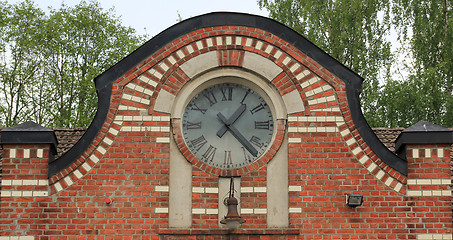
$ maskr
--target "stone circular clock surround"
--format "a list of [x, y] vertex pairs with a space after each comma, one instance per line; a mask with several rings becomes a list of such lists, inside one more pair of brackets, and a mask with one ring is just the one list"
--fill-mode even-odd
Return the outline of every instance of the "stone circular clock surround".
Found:
[[[172, 123], [174, 138], [180, 151], [192, 165], [208, 172], [223, 176], [236, 176], [259, 168], [271, 160], [278, 150], [281, 143], [280, 138], [276, 141], [277, 135], [283, 136], [285, 132], [286, 112], [286, 108], [277, 89], [271, 84], [269, 84], [269, 80], [259, 75], [236, 68], [219, 68], [200, 74], [185, 85], [178, 94], [172, 108]], [[243, 86], [252, 90], [266, 102], [272, 114], [273, 128], [272, 136], [264, 152], [260, 152], [260, 154], [248, 164], [242, 164], [238, 167], [228, 167], [230, 168], [215, 167], [214, 164], [209, 164], [195, 156], [201, 154], [194, 154], [187, 142], [183, 140], [182, 119], [187, 106], [192, 99], [198, 94], [205, 89], [213, 87], [224, 83], [235, 84]]]
[[207, 88], [198, 93], [189, 103], [186, 107], [181, 123], [182, 130], [185, 141], [190, 150], [198, 159], [211, 166], [224, 169], [231, 169], [243, 167], [252, 163], [268, 150], [269, 145], [274, 134], [274, 119], [268, 103], [257, 93], [253, 90], [240, 84], [225, 82]]

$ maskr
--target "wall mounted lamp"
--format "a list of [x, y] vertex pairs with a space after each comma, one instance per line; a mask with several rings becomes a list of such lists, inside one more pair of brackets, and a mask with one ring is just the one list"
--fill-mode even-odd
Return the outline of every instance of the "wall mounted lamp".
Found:
[[358, 207], [356, 206], [361, 206], [363, 202], [363, 195], [359, 194], [347, 194], [346, 197], [346, 203], [349, 207], [354, 208]]
[[233, 230], [239, 228], [241, 224], [245, 222], [245, 220], [241, 218], [241, 217], [238, 212], [237, 208], [238, 204], [238, 200], [234, 197], [234, 183], [233, 178], [232, 176], [230, 183], [229, 198], [228, 196], [227, 202], [226, 200], [228, 209], [227, 214], [220, 222], [222, 224], [226, 224], [227, 228], [231, 230]]

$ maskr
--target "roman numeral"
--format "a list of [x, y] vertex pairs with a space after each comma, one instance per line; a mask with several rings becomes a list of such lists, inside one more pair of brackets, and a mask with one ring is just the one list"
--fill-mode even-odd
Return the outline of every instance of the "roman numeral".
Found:
[[251, 114], [253, 114], [263, 109], [264, 109], [265, 105], [263, 105], [262, 103], [252, 109], [250, 110]]
[[202, 109], [198, 107], [195, 103], [192, 103], [191, 110], [194, 110], [199, 111], [203, 114], [206, 114], [204, 113], [208, 110], [206, 109]]
[[264, 146], [264, 143], [261, 142], [261, 139], [255, 136], [252, 136], [250, 140], [250, 143], [253, 144], [258, 147], [261, 148]]
[[249, 153], [248, 150], [247, 150], [243, 147], [241, 147], [243, 151], [245, 161], [249, 163], [252, 163], [252, 158]]
[[210, 161], [208, 162], [212, 162], [215, 155], [216, 151], [217, 148], [216, 148], [211, 145], [210, 145], [206, 151], [202, 156], [202, 158], [205, 162]]
[[201, 136], [195, 139], [190, 141], [190, 143], [196, 151], [199, 151], [207, 142], [207, 141], [202, 134]]
[[255, 121], [255, 129], [264, 129], [269, 130], [272, 125], [269, 120], [267, 121]]
[[245, 94], [242, 100], [241, 99], [241, 104], [243, 104], [243, 103], [250, 92], [251, 91], [249, 88], [248, 90]]
[[231, 151], [225, 151], [224, 165], [228, 165], [232, 164], [232, 162]]
[[200, 120], [200, 122], [194, 122], [196, 123], [190, 122], [188, 121], [186, 125], [185, 123], [186, 129], [190, 130], [188, 129], [201, 129], [202, 125]]
[[217, 99], [215, 97], [214, 93], [211, 91], [205, 91], [207, 92], [203, 93], [203, 95], [207, 100], [208, 98], [208, 100], [210, 104], [210, 106], [215, 105], [213, 104], [217, 103]]
[[222, 96], [222, 101], [232, 101], [232, 99], [233, 87], [223, 87], [221, 88]]

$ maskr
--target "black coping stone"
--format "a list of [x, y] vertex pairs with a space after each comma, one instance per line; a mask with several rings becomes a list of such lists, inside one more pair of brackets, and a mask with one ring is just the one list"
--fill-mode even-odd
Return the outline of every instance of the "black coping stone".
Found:
[[1, 132], [0, 144], [51, 144], [51, 150], [54, 155], [57, 153], [56, 148], [57, 150], [58, 141], [55, 134], [53, 130], [44, 127], [32, 121], [28, 121], [9, 128], [4, 128]]
[[396, 153], [400, 156], [405, 156], [405, 144], [453, 144], [453, 130], [425, 121], [421, 120], [412, 126], [402, 131], [395, 141], [395, 147]]

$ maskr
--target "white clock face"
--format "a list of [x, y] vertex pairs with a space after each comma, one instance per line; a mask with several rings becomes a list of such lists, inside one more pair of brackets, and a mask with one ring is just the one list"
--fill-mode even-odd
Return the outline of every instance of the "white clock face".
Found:
[[252, 163], [263, 155], [271, 142], [274, 129], [274, 123], [271, 109], [264, 99], [257, 93], [251, 89], [242, 85], [231, 83], [221, 83], [203, 90], [192, 99], [186, 107], [182, 119], [182, 133], [189, 150], [200, 160], [211, 166], [224, 169], [230, 169], [243, 167]]

